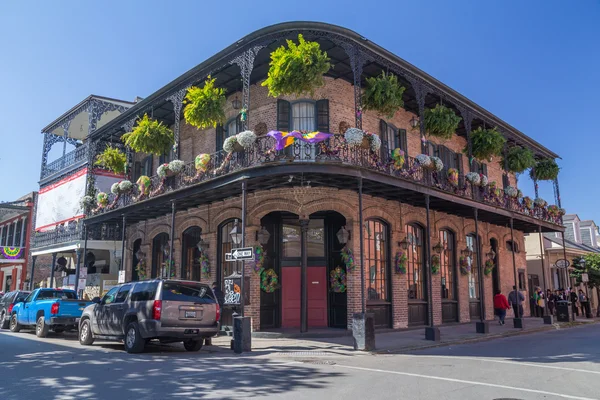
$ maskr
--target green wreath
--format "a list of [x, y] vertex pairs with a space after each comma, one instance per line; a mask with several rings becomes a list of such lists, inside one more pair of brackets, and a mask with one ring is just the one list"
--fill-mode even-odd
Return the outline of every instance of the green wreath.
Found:
[[342, 293], [346, 292], [347, 288], [347, 281], [345, 272], [342, 268], [338, 266], [330, 272], [330, 282], [333, 293]]
[[273, 293], [278, 287], [278, 276], [274, 269], [270, 269], [262, 272], [261, 275], [261, 284], [260, 286], [263, 291], [267, 293]]

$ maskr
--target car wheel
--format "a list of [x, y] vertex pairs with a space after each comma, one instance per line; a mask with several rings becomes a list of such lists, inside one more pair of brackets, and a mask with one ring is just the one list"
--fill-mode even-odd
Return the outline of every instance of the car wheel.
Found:
[[90, 322], [87, 318], [86, 320], [82, 321], [79, 334], [79, 341], [81, 345], [92, 345], [94, 341], [94, 339], [91, 330], [91, 326]]
[[45, 324], [45, 319], [43, 315], [38, 318], [36, 325], [36, 336], [42, 338], [43, 338], [47, 337], [49, 330], [49, 325]]
[[21, 329], [21, 325], [18, 323], [16, 314], [13, 314], [10, 320], [10, 324], [9, 327], [11, 332], [15, 332], [16, 333], [20, 331]]
[[187, 340], [183, 342], [184, 348], [188, 351], [198, 351], [202, 348], [203, 342], [202, 338], [201, 340]]
[[9, 321], [6, 321], [5, 319], [6, 315], [4, 310], [0, 315], [0, 329], [5, 329], [9, 328]]
[[132, 322], [127, 325], [124, 341], [125, 350], [129, 353], [139, 353], [143, 351], [146, 343], [145, 339], [141, 337], [139, 330], [138, 323], [136, 322]]

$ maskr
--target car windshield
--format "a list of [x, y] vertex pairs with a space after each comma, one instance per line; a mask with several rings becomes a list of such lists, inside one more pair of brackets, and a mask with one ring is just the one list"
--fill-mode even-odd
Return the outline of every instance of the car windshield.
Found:
[[37, 297], [37, 300], [51, 299], [76, 299], [76, 294], [73, 292], [68, 291], [52, 290], [44, 290], [39, 293]]
[[191, 282], [164, 282], [162, 288], [162, 300], [167, 301], [177, 301], [201, 303], [216, 303], [211, 290], [207, 285]]

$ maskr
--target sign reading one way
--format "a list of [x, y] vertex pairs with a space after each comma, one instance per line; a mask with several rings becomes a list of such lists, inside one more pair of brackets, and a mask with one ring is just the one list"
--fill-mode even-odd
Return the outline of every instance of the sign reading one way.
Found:
[[251, 247], [246, 247], [248, 248], [243, 248], [233, 249], [231, 253], [226, 253], [225, 256], [225, 261], [243, 261], [252, 260], [254, 259], [254, 255], [253, 248]]

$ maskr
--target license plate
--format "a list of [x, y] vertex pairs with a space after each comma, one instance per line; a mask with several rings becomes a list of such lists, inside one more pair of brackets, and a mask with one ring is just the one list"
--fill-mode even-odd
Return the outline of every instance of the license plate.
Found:
[[185, 311], [185, 318], [196, 318], [196, 311]]

